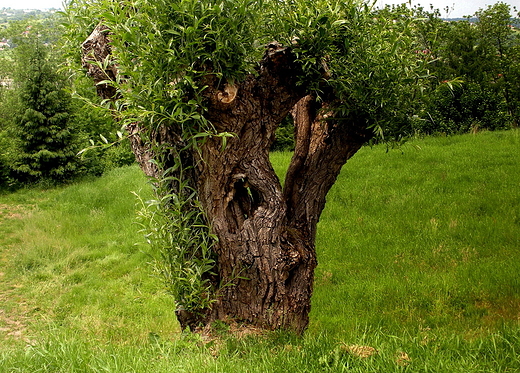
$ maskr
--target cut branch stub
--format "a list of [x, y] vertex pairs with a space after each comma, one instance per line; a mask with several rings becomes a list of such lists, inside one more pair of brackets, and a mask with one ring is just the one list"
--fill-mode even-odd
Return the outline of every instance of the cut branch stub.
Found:
[[221, 102], [225, 104], [228, 104], [234, 101], [238, 91], [238, 87], [236, 85], [226, 84], [225, 83], [224, 89], [223, 91], [219, 91], [217, 94], [217, 99]]
[[111, 59], [111, 48], [110, 44], [109, 31], [108, 27], [100, 23], [96, 27], [86, 40], [82, 43], [82, 66], [86, 69], [88, 74], [95, 82], [98, 95], [105, 99], [117, 99], [117, 91], [115, 87], [109, 84], [101, 82], [111, 81], [115, 81], [118, 74], [117, 68]]

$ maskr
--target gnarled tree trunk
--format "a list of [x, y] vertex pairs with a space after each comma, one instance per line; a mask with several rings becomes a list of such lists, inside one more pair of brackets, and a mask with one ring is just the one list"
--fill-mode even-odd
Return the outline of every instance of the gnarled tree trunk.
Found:
[[[212, 230], [219, 240], [214, 247], [217, 258], [218, 277], [221, 284], [230, 285], [222, 287], [213, 307], [205, 315], [204, 323], [214, 320], [237, 321], [269, 329], [286, 328], [301, 334], [308, 324], [314, 270], [317, 264], [315, 246], [316, 227], [325, 203], [326, 194], [334, 183], [344, 163], [372, 136], [372, 132], [352, 121], [340, 124], [333, 120], [327, 104], [320, 104], [297, 82], [298, 66], [290, 49], [273, 43], [268, 48], [256, 75], [247, 76], [242, 82], [229, 86], [210, 76], [206, 80], [207, 117], [219, 132], [235, 133], [223, 150], [220, 137], [210, 138], [189, 158], [196, 166], [191, 177]], [[275, 129], [291, 111], [294, 117], [296, 146], [283, 189], [269, 161], [269, 150], [274, 138]], [[146, 144], [139, 139], [138, 124], [133, 129], [132, 147], [144, 171], [149, 175], [154, 173], [147, 161], [153, 156]], [[89, 40], [84, 44], [84, 56], [96, 56], [96, 48], [85, 48], [88, 43], [97, 47], [109, 43], [106, 33], [98, 33], [96, 42]], [[156, 134], [155, 142], [180, 142], [179, 135], [165, 129]], [[178, 313], [181, 326], [192, 326], [193, 318], [188, 313]], [[94, 80], [101, 81], [93, 73]]]

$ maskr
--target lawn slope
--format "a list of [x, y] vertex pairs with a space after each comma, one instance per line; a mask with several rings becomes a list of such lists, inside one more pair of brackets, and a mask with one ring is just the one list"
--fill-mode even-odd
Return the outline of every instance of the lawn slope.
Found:
[[[397, 150], [387, 151], [386, 146], [365, 147], [348, 162], [328, 196], [328, 202], [318, 227], [317, 248], [319, 260], [309, 330], [302, 339], [282, 332], [259, 336], [233, 337], [224, 325], [217, 325], [221, 337], [210, 341], [189, 333], [180, 333], [174, 318], [174, 304], [150, 266], [151, 256], [134, 222], [138, 201], [132, 192], [151, 198], [146, 181], [136, 166], [118, 169], [98, 179], [92, 179], [56, 189], [31, 189], [0, 195], [0, 372], [382, 372], [520, 372], [520, 131], [508, 131], [439, 138], [416, 139]], [[281, 176], [290, 159], [289, 153], [273, 153], [273, 164]]]

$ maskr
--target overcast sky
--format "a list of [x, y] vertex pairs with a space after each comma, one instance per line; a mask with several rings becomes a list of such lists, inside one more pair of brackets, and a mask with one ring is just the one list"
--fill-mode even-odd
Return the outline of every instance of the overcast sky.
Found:
[[58, 8], [62, 8], [62, 0], [0, 0], [0, 8], [26, 9], [41, 9]]
[[[426, 9], [429, 9], [429, 5], [433, 4], [435, 8], [440, 9], [442, 17], [457, 18], [466, 15], [471, 15], [480, 8], [484, 8], [497, 2], [499, 0], [415, 0], [410, 0], [413, 6], [419, 4]], [[58, 8], [62, 7], [62, 0], [0, 0], [0, 8], [6, 7], [10, 7], [14, 9], [35, 9]], [[384, 4], [399, 4], [405, 2], [402, 0], [377, 0], [376, 6], [384, 6]], [[505, 0], [505, 2], [511, 5], [520, 5], [520, 0]], [[446, 6], [450, 7], [451, 11], [447, 14], [443, 11]]]

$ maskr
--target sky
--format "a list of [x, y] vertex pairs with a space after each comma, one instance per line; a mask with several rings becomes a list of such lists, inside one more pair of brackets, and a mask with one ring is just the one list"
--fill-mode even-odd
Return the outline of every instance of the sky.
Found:
[[26, 9], [37, 9], [62, 8], [62, 0], [0, 0], [0, 8]]
[[[458, 18], [467, 15], [471, 15], [481, 8], [485, 8], [489, 5], [495, 4], [498, 0], [407, 0], [413, 5], [420, 5], [429, 11], [429, 5], [432, 4], [437, 8], [441, 10], [441, 16], [448, 18]], [[0, 8], [6, 7], [10, 7], [14, 9], [35, 9], [58, 8], [62, 7], [62, 0], [0, 0]], [[399, 4], [404, 2], [406, 0], [377, 0], [376, 6], [381, 7], [385, 4]], [[504, 2], [512, 6], [517, 5], [520, 9], [520, 0], [505, 0]], [[447, 15], [444, 11], [447, 5], [450, 9], [450, 11]]]

